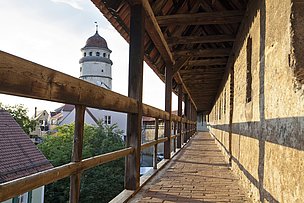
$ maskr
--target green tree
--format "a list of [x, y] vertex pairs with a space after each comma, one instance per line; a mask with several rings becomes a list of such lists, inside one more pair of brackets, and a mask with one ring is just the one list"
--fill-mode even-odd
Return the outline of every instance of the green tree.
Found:
[[[123, 190], [124, 172], [124, 159], [120, 159], [88, 170], [83, 172], [81, 180], [81, 187], [80, 202], [107, 202], [109, 201]], [[124, 148], [124, 144], [121, 138], [122, 132], [118, 130], [116, 125], [109, 126], [105, 125], [101, 122], [96, 126], [85, 125], [84, 131], [83, 158], [86, 158]], [[70, 162], [71, 157], [74, 129], [74, 125], [65, 125], [58, 127], [57, 135], [48, 135], [43, 143], [39, 144], [38, 147], [51, 162], [55, 167]], [[69, 197], [69, 178], [65, 179], [46, 186], [45, 197], [45, 202], [67, 202]]]
[[27, 116], [28, 110], [24, 105], [20, 104], [12, 106], [8, 105], [3, 105], [1, 102], [0, 104], [0, 108], [2, 108], [10, 113], [23, 130], [28, 134], [35, 129], [36, 125], [36, 121], [31, 119]]

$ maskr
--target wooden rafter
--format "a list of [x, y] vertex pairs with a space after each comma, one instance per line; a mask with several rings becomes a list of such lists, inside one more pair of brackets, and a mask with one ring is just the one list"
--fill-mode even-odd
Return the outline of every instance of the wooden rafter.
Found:
[[192, 60], [188, 61], [185, 65], [190, 66], [206, 66], [221, 65], [225, 65], [227, 63], [227, 59], [225, 58], [217, 58], [215, 59], [206, 59], [196, 60]]
[[244, 13], [244, 11], [238, 10], [234, 11], [230, 11], [212, 12], [208, 12], [192, 14], [177, 14], [171, 15], [157, 16], [156, 18], [159, 25], [160, 26], [166, 26], [174, 24], [175, 25], [179, 24], [196, 25], [200, 25], [221, 24], [238, 23], [242, 20]]
[[188, 89], [187, 89], [185, 84], [179, 72], [177, 72], [176, 77], [173, 78], [176, 78], [179, 82], [180, 80], [180, 82], [184, 88], [185, 91], [188, 95], [196, 110], [197, 110], [197, 106], [192, 97]]
[[174, 56], [183, 56], [200, 57], [216, 57], [229, 56], [230, 54], [231, 49], [229, 48], [219, 48], [217, 49], [200, 49], [184, 50], [176, 51], [174, 52]]
[[165, 61], [167, 65], [173, 65], [175, 62], [173, 58], [172, 54], [161, 30], [158, 24], [152, 9], [149, 3], [149, 1], [145, 0], [141, 0], [141, 2], [146, 13], [146, 14], [148, 17], [146, 21], [146, 29], [147, 33], [150, 37], [156, 47]]
[[173, 68], [173, 75], [177, 73], [185, 64], [187, 64], [188, 59], [189, 61], [189, 57], [181, 57], [180, 59], [176, 61], [177, 62], [173, 65], [172, 70]]
[[[146, 13], [148, 17], [146, 21], [146, 31], [164, 59], [166, 61], [166, 65], [174, 65], [175, 63], [171, 52], [162, 32], [158, 24], [155, 16], [148, 0], [140, 0]], [[197, 107], [188, 90], [186, 86], [183, 82], [178, 72], [178, 74], [179, 80], [183, 86], [184, 90], [189, 94], [190, 101], [191, 100], [197, 110]]]
[[235, 40], [235, 36], [231, 35], [209, 35], [205, 36], [185, 36], [171, 37], [167, 38], [167, 43], [168, 41], [169, 46], [180, 44], [185, 44], [204, 43], [211, 43], [228, 42], [232, 42]]

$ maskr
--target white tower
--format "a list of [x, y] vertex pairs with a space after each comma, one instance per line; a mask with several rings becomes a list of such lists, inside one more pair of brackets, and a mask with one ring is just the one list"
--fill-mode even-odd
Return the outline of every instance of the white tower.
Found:
[[82, 52], [82, 57], [79, 62], [80, 64], [80, 78], [94, 84], [112, 90], [112, 72], [111, 67], [113, 63], [110, 59], [111, 50], [107, 47], [107, 43], [105, 39], [101, 37], [98, 33], [97, 26], [96, 27], [96, 32], [94, 35], [87, 39], [86, 44], [81, 50]]

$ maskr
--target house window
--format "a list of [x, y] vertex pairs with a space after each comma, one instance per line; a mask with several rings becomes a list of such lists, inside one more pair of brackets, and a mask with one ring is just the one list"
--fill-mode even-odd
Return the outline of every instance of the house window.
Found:
[[17, 197], [13, 198], [12, 202], [15, 203], [31, 203], [32, 201], [32, 197], [31, 193], [30, 195], [27, 193], [25, 193]]
[[92, 56], [92, 52], [89, 52], [89, 56]]
[[108, 125], [112, 124], [111, 123], [111, 116], [105, 116], [105, 118], [104, 123]]
[[247, 39], [246, 56], [246, 63], [247, 67], [246, 76], [246, 103], [248, 103], [252, 101], [252, 39], [249, 35], [249, 38]]
[[100, 56], [100, 52], [96, 52], [96, 56]]

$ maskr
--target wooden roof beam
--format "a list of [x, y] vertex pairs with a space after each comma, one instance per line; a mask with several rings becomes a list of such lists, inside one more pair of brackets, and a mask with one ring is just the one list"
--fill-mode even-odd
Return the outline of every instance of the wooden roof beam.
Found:
[[205, 43], [214, 43], [227, 42], [231, 42], [235, 41], [235, 36], [233, 35], [208, 35], [206, 36], [187, 36], [169, 37], [168, 36], [167, 41], [169, 45], [170, 46], [171, 46], [179, 44], [186, 44]]
[[192, 97], [183, 80], [179, 72], [176, 72], [178, 73], [174, 75], [174, 79], [178, 82], [181, 83], [185, 91], [188, 95], [191, 101], [195, 108], [195, 110], [197, 110], [197, 106]]
[[229, 56], [231, 51], [231, 48], [220, 48], [216, 49], [200, 49], [184, 50], [176, 51], [174, 52], [174, 56], [183, 56], [200, 57], [220, 57]]
[[[175, 61], [167, 43], [161, 30], [159, 26], [153, 11], [150, 5], [148, 0], [136, 0], [136, 3], [140, 2], [142, 4], [147, 16], [146, 21], [146, 31], [163, 58], [166, 63], [166, 66], [173, 65], [175, 64]], [[184, 89], [187, 93], [188, 94], [190, 99], [195, 107], [196, 110], [198, 108], [197, 107], [188, 90], [186, 86], [183, 82], [178, 72], [177, 76]]]
[[207, 59], [195, 60], [191, 60], [186, 63], [187, 66], [207, 66], [222, 65], [226, 65], [227, 63], [227, 58], [217, 58], [215, 59]]
[[174, 75], [186, 64], [187, 64], [188, 61], [190, 57], [181, 57], [180, 59], [179, 57], [179, 61], [178, 59], [175, 64], [174, 64], [172, 68], [173, 70], [173, 75]]
[[146, 32], [150, 37], [156, 47], [160, 53], [167, 65], [173, 65], [175, 62], [171, 52], [162, 32], [157, 22], [156, 18], [150, 5], [148, 0], [140, 0], [145, 11], [147, 16], [146, 21]]
[[210, 12], [206, 12], [191, 14], [177, 14], [171, 15], [157, 16], [156, 18], [159, 25], [160, 26], [166, 26], [174, 24], [175, 25], [181, 24], [192, 25], [204, 25], [217, 24], [221, 24], [238, 23], [242, 21], [244, 15], [244, 11], [238, 10], [234, 10], [236, 11], [232, 11]]

